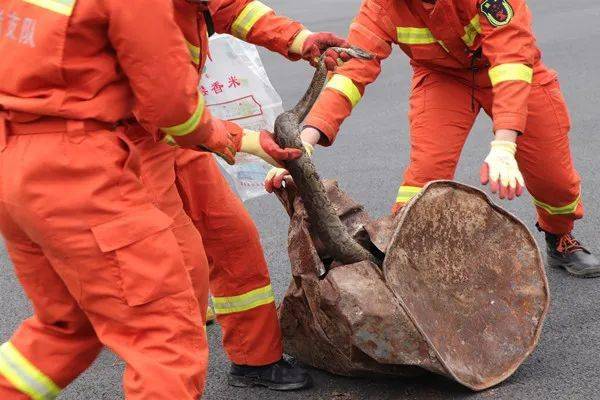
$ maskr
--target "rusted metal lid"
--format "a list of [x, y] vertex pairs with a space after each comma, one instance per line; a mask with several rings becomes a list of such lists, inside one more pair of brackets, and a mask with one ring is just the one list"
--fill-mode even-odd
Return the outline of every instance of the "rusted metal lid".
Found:
[[437, 181], [431, 183], [404, 208], [389, 246], [384, 264], [384, 274], [387, 283], [412, 321], [431, 347], [450, 376], [473, 390], [482, 390], [498, 384], [510, 376], [535, 348], [549, 304], [549, 290], [540, 252], [531, 233], [520, 220], [491, 202], [485, 193], [472, 187], [449, 181]]

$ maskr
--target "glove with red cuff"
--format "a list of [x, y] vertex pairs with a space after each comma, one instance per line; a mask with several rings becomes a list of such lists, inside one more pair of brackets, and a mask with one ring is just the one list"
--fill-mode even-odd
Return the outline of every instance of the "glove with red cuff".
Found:
[[325, 64], [328, 70], [333, 71], [339, 65], [351, 59], [351, 56], [344, 52], [338, 53], [330, 47], [339, 47], [346, 48], [350, 47], [349, 43], [345, 40], [330, 32], [323, 32], [313, 33], [307, 30], [303, 30], [295, 38], [289, 51], [299, 55], [304, 59], [310, 62], [312, 66], [316, 67], [321, 56], [325, 53]]
[[216, 154], [222, 158], [230, 165], [235, 164], [235, 156], [237, 152], [242, 152], [255, 155], [261, 158], [273, 166], [281, 166], [284, 161], [299, 158], [302, 154], [302, 150], [293, 148], [282, 149], [275, 141], [272, 134], [266, 131], [257, 132], [243, 129], [237, 124], [230, 122], [213, 118], [209, 126], [205, 126], [198, 132], [186, 136], [170, 137], [174, 142], [180, 146], [208, 151]]

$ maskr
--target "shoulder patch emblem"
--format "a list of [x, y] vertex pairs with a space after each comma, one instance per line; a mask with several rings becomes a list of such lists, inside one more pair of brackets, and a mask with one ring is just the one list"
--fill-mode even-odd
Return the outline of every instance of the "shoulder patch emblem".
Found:
[[487, 18], [491, 25], [498, 27], [506, 25], [511, 21], [514, 15], [514, 11], [508, 0], [486, 0], [482, 2], [480, 7], [481, 11]]

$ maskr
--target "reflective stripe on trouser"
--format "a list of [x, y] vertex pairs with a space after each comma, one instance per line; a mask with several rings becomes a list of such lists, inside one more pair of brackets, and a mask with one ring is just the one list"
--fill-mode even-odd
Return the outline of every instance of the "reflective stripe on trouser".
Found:
[[258, 288], [242, 294], [234, 296], [219, 297], [213, 296], [212, 298], [215, 311], [217, 315], [222, 315], [247, 311], [267, 304], [274, 303], [275, 301], [273, 290], [270, 284], [263, 287]]
[[217, 299], [229, 298], [214, 306], [218, 311], [217, 319], [223, 330], [223, 342], [226, 353], [233, 363], [247, 365], [265, 365], [279, 360], [282, 355], [282, 339], [275, 305], [270, 288], [269, 273], [257, 230], [251, 218], [243, 204], [233, 192], [222, 175], [213, 156], [179, 148], [177, 160], [177, 179], [181, 195], [188, 213], [201, 233], [210, 265], [210, 292]]
[[[19, 244], [30, 234], [46, 256], [51, 266], [80, 306], [103, 344], [112, 349], [126, 364], [123, 386], [126, 398], [133, 400], [155, 398], [195, 400], [202, 394], [208, 359], [207, 339], [202, 334], [202, 316], [177, 242], [170, 228], [172, 220], [153, 205], [137, 174], [138, 152], [122, 145], [132, 143], [123, 137], [122, 130], [102, 131], [78, 132], [85, 135], [85, 140], [65, 140], [71, 133], [14, 136], [10, 138], [10, 145], [0, 153], [0, 228], [7, 241]], [[78, 370], [89, 359], [67, 345], [80, 336], [77, 332], [58, 336], [43, 359], [36, 360], [40, 338], [48, 338], [49, 327], [41, 326], [40, 331], [25, 335], [26, 331], [18, 330], [10, 340], [26, 357], [62, 388], [63, 384], [45, 365], [55, 363], [71, 374], [69, 364], [62, 364], [80, 355], [84, 361], [74, 363], [73, 369]], [[37, 309], [60, 302], [61, 298], [44, 299], [45, 292], [34, 290], [27, 292]], [[21, 280], [33, 280], [37, 269], [28, 269], [26, 254], [15, 266]], [[87, 177], [83, 180], [65, 179], [73, 174]], [[64, 159], [70, 160], [66, 171]], [[23, 165], [23, 157], [30, 161]]]
[[[529, 192], [538, 202], [538, 222], [544, 230], [554, 233], [565, 233], [572, 230], [574, 221], [584, 216], [581, 202], [569, 213], [550, 213], [547, 207], [541, 207], [542, 203], [559, 209], [573, 203], [580, 195], [580, 178], [573, 165], [569, 145], [568, 133], [570, 124], [568, 112], [557, 81], [543, 86], [533, 85], [529, 96], [527, 129], [518, 139], [517, 160]], [[491, 114], [493, 99], [492, 89], [475, 89], [476, 110], [471, 109], [471, 88], [453, 77], [440, 73], [430, 72], [427, 76], [428, 85], [424, 88], [417, 88], [411, 95], [409, 112], [411, 145], [410, 164], [405, 172], [403, 186], [423, 186], [432, 180], [452, 179], [464, 144], [480, 109], [484, 108], [487, 113]], [[476, 170], [469, 174], [475, 176]], [[488, 148], [480, 150], [487, 152]], [[566, 212], [571, 210], [561, 209]]]
[[4, 376], [15, 388], [28, 395], [35, 400], [50, 400], [56, 398], [61, 390], [53, 381], [24, 357], [12, 343], [6, 342], [0, 346], [0, 375]]

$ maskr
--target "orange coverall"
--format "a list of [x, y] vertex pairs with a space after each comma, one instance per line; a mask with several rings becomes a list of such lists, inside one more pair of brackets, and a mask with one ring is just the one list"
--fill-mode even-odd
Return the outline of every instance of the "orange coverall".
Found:
[[544, 65], [531, 28], [531, 14], [524, 0], [437, 0], [434, 5], [418, 0], [395, 1], [391, 0], [365, 0], [350, 28], [349, 42], [373, 53], [376, 57], [372, 60], [351, 60], [337, 70], [305, 122], [323, 132], [322, 145], [330, 145], [334, 140], [341, 124], [360, 100], [366, 86], [379, 76], [381, 61], [390, 55], [392, 43], [397, 44], [411, 59], [413, 74], [409, 108], [411, 150], [410, 160], [396, 203], [405, 204], [429, 181], [437, 179], [452, 179], [462, 148], [481, 108], [493, 119], [494, 130], [511, 129], [523, 133], [518, 138], [516, 159], [537, 209], [539, 227], [550, 233], [560, 234], [572, 231], [574, 220], [583, 217], [583, 207], [580, 198], [580, 178], [573, 165], [569, 145], [570, 118], [555, 73]]
[[[231, 361], [237, 364], [259, 366], [277, 362], [282, 356], [282, 340], [268, 268], [255, 224], [243, 204], [231, 189], [212, 154], [176, 148], [163, 143], [155, 144], [140, 126], [132, 126], [127, 134], [138, 147], [142, 158], [142, 179], [151, 192], [158, 207], [178, 221], [177, 211], [182, 198], [187, 213], [201, 234], [210, 265], [210, 288], [217, 317], [223, 331], [223, 345]], [[261, 2], [248, 0], [212, 0], [209, 9], [216, 33], [227, 33], [277, 52], [295, 61], [301, 57], [290, 51], [293, 41], [305, 28], [299, 23], [277, 15]], [[174, 0], [176, 21], [184, 33], [193, 64], [201, 71], [209, 52], [207, 26], [202, 7], [184, 0]], [[175, 225], [181, 228], [175, 233], [185, 235], [190, 229], [185, 222]], [[175, 181], [179, 194], [174, 188]]]
[[[147, 126], [174, 127], [189, 118], [197, 107], [198, 73], [189, 63], [189, 52], [174, 20], [172, 2], [161, 0], [102, 0], [0, 0], [0, 181], [0, 228], [18, 277], [32, 303], [35, 314], [24, 322], [9, 341], [0, 346], [0, 399], [51, 399], [90, 365], [105, 344], [125, 361], [124, 390], [128, 399], [196, 399], [202, 394], [207, 365], [208, 350], [202, 322], [207, 300], [208, 264], [197, 232], [198, 252], [192, 255], [182, 253], [172, 229], [173, 218], [156, 208], [139, 178], [140, 158], [118, 123], [134, 114]], [[197, 296], [186, 268], [204, 276], [204, 296]]]

